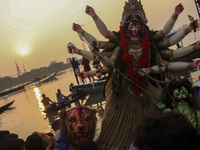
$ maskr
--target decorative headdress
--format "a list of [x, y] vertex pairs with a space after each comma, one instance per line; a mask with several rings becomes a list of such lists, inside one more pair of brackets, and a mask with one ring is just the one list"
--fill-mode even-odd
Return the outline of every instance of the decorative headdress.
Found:
[[124, 10], [122, 15], [122, 19], [120, 23], [123, 27], [125, 23], [127, 18], [131, 15], [133, 17], [133, 21], [134, 20], [138, 21], [137, 20], [136, 16], [138, 16], [143, 20], [141, 20], [145, 25], [148, 21], [146, 17], [145, 13], [143, 9], [143, 5], [142, 5], [140, 0], [139, 1], [137, 0], [129, 0], [129, 2], [125, 2]]

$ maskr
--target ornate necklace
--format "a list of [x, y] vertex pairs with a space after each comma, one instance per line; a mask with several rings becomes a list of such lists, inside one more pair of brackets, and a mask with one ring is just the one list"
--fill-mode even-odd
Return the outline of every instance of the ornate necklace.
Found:
[[140, 56], [141, 56], [142, 52], [142, 48], [138, 49], [134, 50], [136, 49], [133, 49], [129, 48], [129, 54], [133, 56], [134, 56], [135, 60], [138, 61]]

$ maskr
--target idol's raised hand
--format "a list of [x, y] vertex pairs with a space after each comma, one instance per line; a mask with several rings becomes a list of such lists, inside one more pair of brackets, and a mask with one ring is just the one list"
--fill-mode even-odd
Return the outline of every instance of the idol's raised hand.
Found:
[[198, 20], [197, 19], [192, 21], [191, 21], [188, 27], [189, 30], [195, 29], [198, 25]]
[[95, 12], [93, 8], [87, 5], [86, 8], [85, 12], [92, 17], [95, 15]]
[[183, 5], [181, 3], [175, 7], [175, 12], [173, 12], [177, 15], [179, 15], [184, 9]]
[[72, 29], [78, 33], [81, 33], [83, 30], [81, 26], [79, 24], [73, 23]]
[[200, 63], [200, 59], [196, 59], [192, 64], [193, 67], [197, 67], [197, 69], [199, 69]]
[[197, 49], [200, 49], [200, 42], [199, 40], [196, 44]]
[[72, 53], [77, 53], [78, 51], [78, 49], [74, 46], [76, 45], [70, 45], [68, 44], [67, 48], [69, 53], [74, 54]]
[[150, 74], [150, 69], [148, 68], [143, 68], [138, 71], [138, 72], [141, 76], [145, 76], [146, 74]]

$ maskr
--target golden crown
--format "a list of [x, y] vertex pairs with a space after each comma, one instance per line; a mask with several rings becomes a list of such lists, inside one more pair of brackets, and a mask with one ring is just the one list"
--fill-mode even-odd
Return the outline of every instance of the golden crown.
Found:
[[145, 24], [149, 21], [147, 21], [145, 13], [143, 9], [143, 5], [142, 5], [140, 0], [139, 1], [137, 0], [129, 0], [129, 2], [125, 2], [124, 10], [122, 16], [122, 21], [119, 23], [123, 26], [126, 21], [127, 17], [131, 15], [133, 16], [133, 17], [137, 15], [141, 18], [143, 23]]

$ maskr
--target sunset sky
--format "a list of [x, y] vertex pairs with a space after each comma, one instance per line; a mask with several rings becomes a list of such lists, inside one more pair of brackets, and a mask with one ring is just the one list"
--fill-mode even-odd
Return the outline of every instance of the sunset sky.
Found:
[[[72, 30], [72, 24], [75, 23], [82, 25], [83, 29], [95, 36], [99, 40], [105, 40], [99, 33], [92, 19], [85, 12], [86, 5], [92, 6], [98, 15], [105, 23], [110, 30], [118, 31], [122, 12], [125, 0], [0, 0], [0, 77], [7, 76], [16, 75], [17, 73], [15, 65], [15, 59], [23, 72], [22, 63], [28, 72], [33, 68], [39, 68], [44, 66], [48, 66], [50, 62], [55, 60], [59, 62], [60, 61], [66, 62], [66, 57], [72, 57], [72, 55], [68, 54], [66, 46], [68, 42], [74, 43], [77, 47], [82, 48], [82, 43], [77, 34], [77, 33]], [[161, 29], [165, 23], [171, 16], [174, 11], [174, 9], [177, 4], [182, 3], [185, 9], [179, 17], [174, 27], [174, 28], [178, 28], [185, 24], [189, 23], [188, 15], [198, 18], [196, 7], [193, 0], [141, 0], [148, 19], [148, 25], [152, 30]]]

